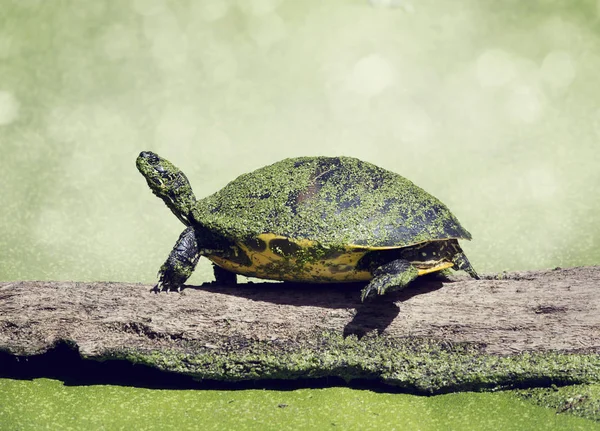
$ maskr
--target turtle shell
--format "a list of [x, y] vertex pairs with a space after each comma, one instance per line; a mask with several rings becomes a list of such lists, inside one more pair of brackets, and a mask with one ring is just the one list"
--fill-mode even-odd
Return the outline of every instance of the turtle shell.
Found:
[[193, 217], [206, 228], [237, 243], [250, 244], [264, 234], [292, 239], [297, 243], [317, 243], [327, 248], [358, 247], [362, 249], [399, 248], [434, 240], [454, 239], [471, 239], [471, 235], [461, 225], [444, 204], [402, 176], [355, 158], [345, 157], [303, 157], [287, 159], [240, 176], [214, 194], [198, 201]]

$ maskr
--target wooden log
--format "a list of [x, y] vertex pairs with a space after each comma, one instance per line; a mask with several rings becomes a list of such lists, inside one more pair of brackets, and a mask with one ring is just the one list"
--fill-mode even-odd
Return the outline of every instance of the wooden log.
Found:
[[486, 353], [507, 354], [530, 350], [539, 351], [554, 350], [600, 352], [600, 267], [577, 268], [509, 273], [476, 281], [465, 277], [446, 280], [421, 278], [406, 289], [363, 304], [359, 299], [361, 285], [296, 285], [284, 283], [258, 283], [227, 286], [206, 285], [186, 288], [180, 293], [152, 293], [149, 285], [127, 283], [26, 281], [0, 283], [0, 349], [19, 355], [30, 355], [43, 352], [60, 340], [69, 340], [77, 344], [81, 353], [91, 355], [101, 350], [123, 346], [153, 347], [195, 342], [212, 346], [233, 337], [260, 340], [291, 340], [324, 330], [361, 335], [372, 331], [394, 337], [425, 337], [454, 342], [470, 342], [482, 344]]
[[[340, 338], [396, 340], [425, 340], [450, 346], [468, 344], [476, 347], [478, 355], [500, 357], [532, 352], [556, 352], [588, 355], [583, 381], [595, 381], [599, 377], [600, 329], [600, 266], [508, 273], [476, 280], [465, 278], [422, 277], [405, 289], [365, 303], [360, 302], [360, 284], [334, 285], [300, 285], [281, 283], [252, 283], [233, 286], [206, 285], [186, 288], [180, 293], [152, 293], [150, 285], [108, 282], [21, 281], [0, 283], [0, 351], [22, 356], [42, 354], [62, 340], [72, 343], [84, 358], [125, 358], [201, 378], [221, 378], [206, 371], [221, 355], [244, 364], [241, 371], [233, 376], [230, 365], [222, 365], [223, 379], [276, 378], [287, 368], [297, 367], [290, 377], [344, 375], [340, 367], [361, 368], [347, 378], [369, 376], [373, 366], [353, 362], [351, 349], [362, 349], [365, 361], [372, 346], [344, 347], [346, 353], [332, 353], [332, 349], [315, 347], [312, 365], [300, 364], [298, 358], [306, 353], [322, 334], [337, 334]], [[147, 359], [157, 352], [184, 352], [186, 356], [153, 363]], [[257, 359], [256, 349], [241, 358], [238, 353], [257, 343], [268, 347], [267, 359]], [[538, 379], [544, 376], [533, 373], [527, 378]], [[322, 374], [314, 372], [320, 367], [328, 368]], [[495, 365], [486, 365], [492, 376]], [[191, 367], [192, 356], [199, 366]], [[394, 376], [392, 380], [402, 373], [395, 368]], [[132, 355], [141, 351], [145, 357]], [[280, 359], [286, 363], [272, 365]]]

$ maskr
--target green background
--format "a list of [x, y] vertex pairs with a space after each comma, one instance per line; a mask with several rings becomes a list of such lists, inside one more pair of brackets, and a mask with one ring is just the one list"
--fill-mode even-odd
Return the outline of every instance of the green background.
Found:
[[[153, 150], [174, 162], [188, 175], [198, 198], [212, 193], [238, 175], [286, 157], [306, 155], [352, 155], [402, 174], [446, 203], [475, 238], [464, 246], [476, 269], [482, 272], [600, 264], [599, 198], [600, 167], [600, 4], [596, 1], [509, 1], [293, 0], [187, 1], [148, 0], [2, 0], [0, 11], [0, 279], [113, 280], [151, 282], [183, 227], [149, 190], [133, 164], [140, 150]], [[206, 261], [190, 282], [199, 283], [212, 279]]]
[[[479, 272], [600, 264], [600, 209], [600, 1], [384, 0], [0, 0], [0, 280], [103, 280], [151, 283], [183, 226], [150, 191], [134, 166], [140, 150], [154, 150], [184, 170], [199, 198], [212, 193], [238, 175], [287, 157], [310, 155], [356, 156], [405, 176], [446, 203], [475, 238], [463, 247]], [[3, 403], [0, 414], [10, 426], [35, 428], [42, 424], [120, 427], [133, 417], [161, 427], [180, 418], [182, 423], [218, 426], [228, 416], [232, 426], [268, 423], [274, 426], [303, 426], [302, 418], [316, 418], [318, 426], [330, 426], [331, 417], [340, 423], [392, 428], [395, 424], [435, 429], [438, 418], [451, 428], [497, 429], [500, 424], [519, 424], [519, 429], [534, 429], [542, 423], [559, 425], [552, 412], [492, 393], [447, 404], [451, 398], [421, 398], [335, 389], [299, 392], [170, 392], [108, 387], [62, 389], [53, 382], [21, 382], [0, 381], [11, 402]], [[206, 409], [192, 416], [177, 407], [180, 400], [197, 405], [219, 403], [223, 418]], [[150, 409], [113, 411], [109, 407], [132, 397]], [[209, 264], [203, 261], [190, 283], [212, 280]], [[70, 408], [72, 399], [95, 401]], [[405, 424], [395, 418], [414, 411]], [[574, 430], [576, 422], [559, 422]], [[276, 407], [283, 399], [290, 407]]]

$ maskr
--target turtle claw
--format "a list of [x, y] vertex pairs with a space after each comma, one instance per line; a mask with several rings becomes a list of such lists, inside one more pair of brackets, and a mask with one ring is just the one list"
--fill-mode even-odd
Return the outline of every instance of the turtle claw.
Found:
[[365, 300], [369, 299], [373, 299], [374, 297], [383, 295], [386, 291], [387, 286], [383, 284], [379, 283], [375, 287], [374, 284], [376, 283], [371, 283], [361, 290], [361, 302], [365, 302]]
[[361, 302], [363, 302], [368, 298], [373, 297], [372, 292], [373, 294], [373, 286], [369, 285], [368, 284], [361, 292]]
[[172, 291], [179, 293], [183, 290], [182, 285], [177, 285], [176, 287], [172, 287], [162, 282], [162, 280], [161, 279], [151, 290], [151, 292], [153, 292], [157, 294], [163, 292], [168, 293]]
[[151, 291], [157, 294], [158, 294], [164, 291], [168, 291], [168, 289], [161, 280], [153, 287], [153, 288]]

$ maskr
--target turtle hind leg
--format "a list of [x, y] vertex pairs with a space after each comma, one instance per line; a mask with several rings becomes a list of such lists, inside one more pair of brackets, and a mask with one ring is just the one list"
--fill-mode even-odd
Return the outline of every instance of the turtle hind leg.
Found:
[[403, 289], [418, 276], [418, 270], [409, 261], [402, 259], [398, 259], [385, 264], [376, 268], [373, 272], [374, 277], [366, 287], [362, 290], [361, 297], [363, 303], [366, 298], [377, 294], [382, 295], [386, 292]]
[[166, 290], [164, 291], [175, 290], [179, 291], [184, 283], [190, 276], [194, 270], [198, 262], [200, 256], [197, 238], [194, 230], [191, 226], [183, 231], [165, 262], [161, 267], [158, 274], [159, 278], [159, 282], [154, 289], [155, 291]]
[[237, 284], [237, 275], [232, 272], [220, 267], [213, 263], [213, 270], [215, 278], [215, 284], [222, 285], [233, 285]]
[[480, 278], [477, 273], [474, 269], [466, 256], [463, 252], [459, 252], [453, 256], [452, 260], [454, 264], [454, 268], [458, 270], [462, 270], [469, 274], [473, 278], [479, 280]]

